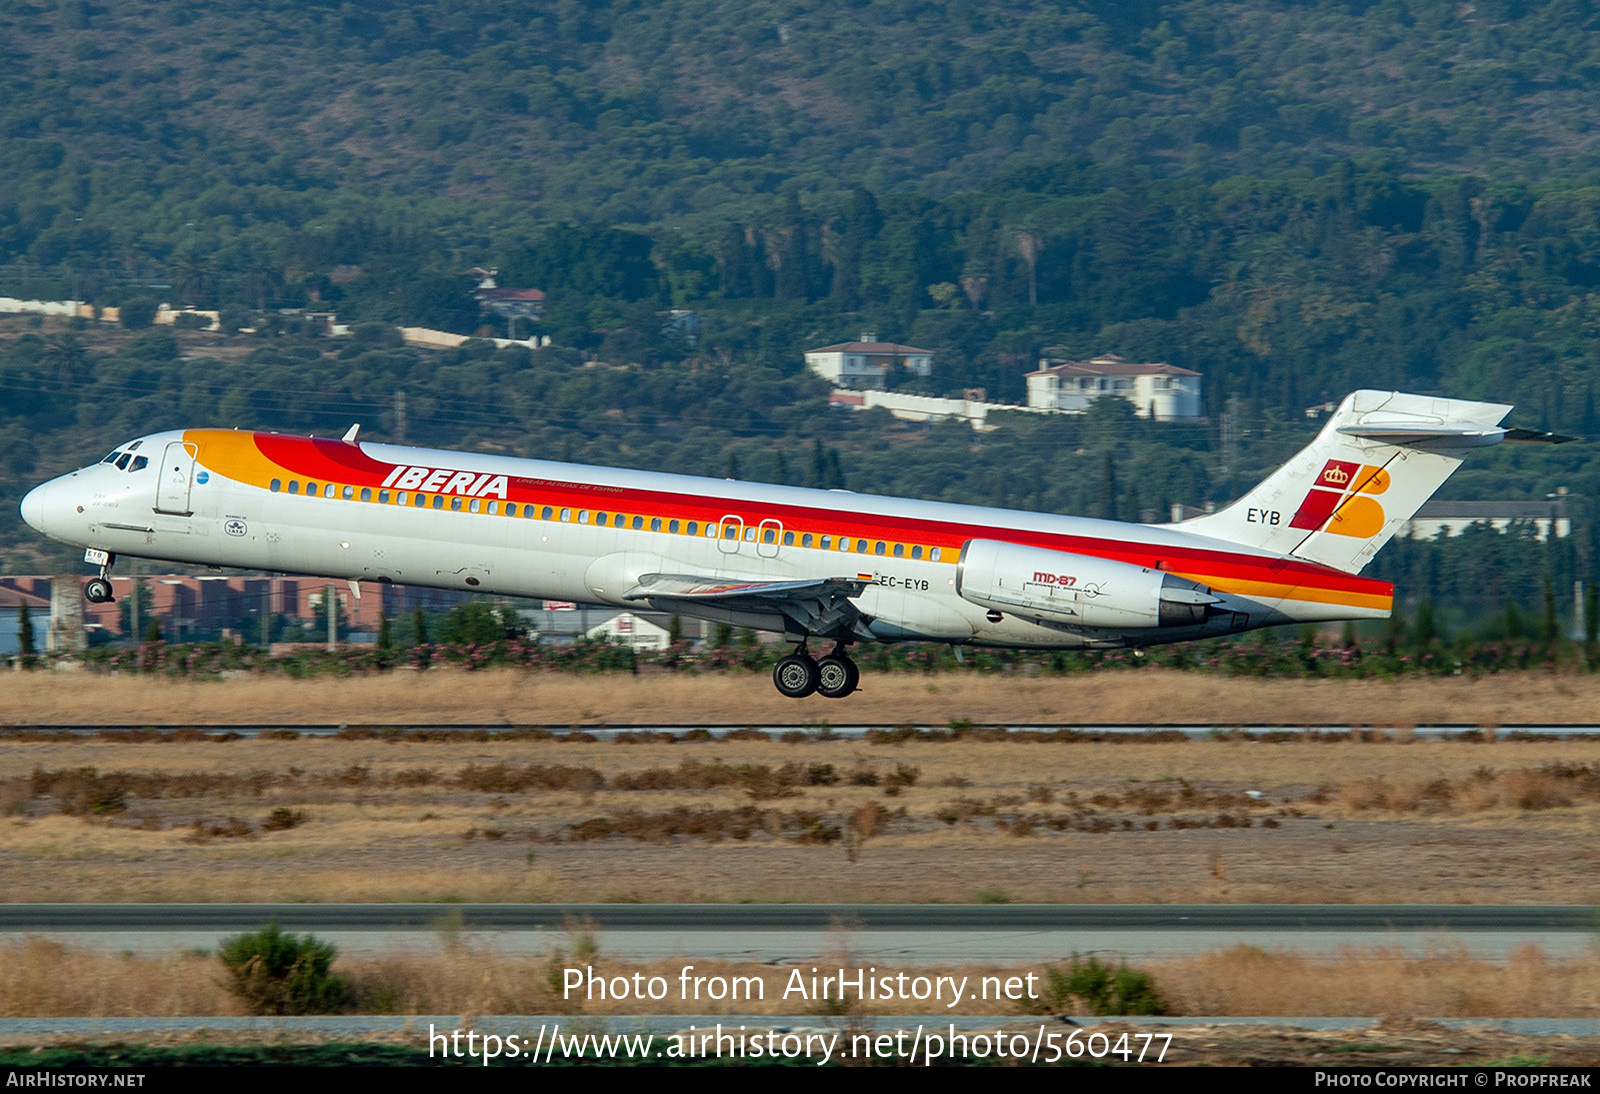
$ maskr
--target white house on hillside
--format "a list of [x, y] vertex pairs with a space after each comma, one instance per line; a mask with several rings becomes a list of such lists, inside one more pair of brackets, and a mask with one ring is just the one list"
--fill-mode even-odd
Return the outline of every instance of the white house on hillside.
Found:
[[1202, 417], [1201, 374], [1165, 363], [1131, 363], [1109, 353], [1084, 362], [1056, 362], [1042, 357], [1037, 370], [1027, 375], [1027, 402], [1030, 409], [1082, 414], [1095, 399], [1112, 395], [1133, 403], [1137, 417], [1161, 421]]
[[889, 372], [897, 367], [922, 378], [931, 374], [932, 351], [899, 344], [880, 342], [873, 333], [863, 333], [858, 341], [839, 344], [806, 351], [804, 355], [807, 367], [838, 388], [886, 390]]

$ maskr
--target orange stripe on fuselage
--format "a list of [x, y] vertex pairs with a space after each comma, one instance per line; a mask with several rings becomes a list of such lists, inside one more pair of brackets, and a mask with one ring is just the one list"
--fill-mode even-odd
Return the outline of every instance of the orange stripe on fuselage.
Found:
[[[1392, 608], [1393, 585], [1300, 560], [1184, 546], [1147, 544], [1017, 528], [996, 528], [953, 521], [894, 515], [842, 512], [823, 507], [614, 486], [583, 481], [509, 475], [506, 502], [609, 511], [713, 524], [734, 516], [751, 526], [776, 519], [786, 531], [941, 547], [941, 564], [954, 564], [960, 547], [970, 539], [1002, 537], [1010, 542], [1166, 570], [1222, 591], [1267, 600], [1285, 599], [1384, 610]], [[467, 468], [473, 461], [470, 454], [417, 451], [417, 457], [454, 457], [452, 464], [399, 464], [374, 460], [357, 445], [338, 440], [216, 430], [191, 430], [184, 437], [199, 446], [202, 464], [241, 483], [267, 490], [273, 478], [300, 478], [375, 489], [399, 466]], [[873, 555], [888, 562], [912, 560]], [[704, 480], [711, 489], [718, 480]]]

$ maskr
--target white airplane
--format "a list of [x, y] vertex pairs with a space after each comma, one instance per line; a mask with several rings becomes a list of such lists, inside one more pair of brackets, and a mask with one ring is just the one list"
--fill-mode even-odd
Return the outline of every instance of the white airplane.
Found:
[[[784, 634], [797, 648], [776, 665], [774, 682], [783, 695], [843, 697], [856, 689], [859, 673], [846, 651], [852, 642], [911, 640], [1004, 647], [1134, 647], [1228, 634], [1284, 623], [1389, 617], [1394, 587], [1358, 573], [1472, 449], [1508, 440], [1568, 440], [1498, 425], [1511, 406], [1360, 390], [1345, 399], [1312, 443], [1237, 502], [1220, 511], [1176, 524], [1148, 525], [359, 442], [355, 426], [340, 440], [203, 428], [150, 434], [120, 446], [99, 463], [44, 483], [25, 496], [20, 511], [29, 525], [51, 538], [82, 548], [101, 573], [84, 587], [90, 602], [111, 600], [110, 574], [116, 555], [342, 578], [359, 594], [359, 581], [397, 583], [657, 610]], [[833, 645], [820, 659], [807, 652], [813, 638]]]

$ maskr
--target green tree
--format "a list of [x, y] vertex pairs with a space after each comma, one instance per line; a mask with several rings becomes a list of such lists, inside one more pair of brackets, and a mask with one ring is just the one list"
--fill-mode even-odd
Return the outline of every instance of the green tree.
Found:
[[1546, 648], [1554, 648], [1560, 638], [1559, 620], [1556, 609], [1552, 578], [1546, 573], [1543, 584], [1543, 600], [1544, 612], [1541, 634], [1542, 642]]
[[466, 645], [489, 645], [512, 637], [514, 632], [508, 611], [481, 601], [474, 601], [452, 607], [439, 627], [439, 638], [442, 643]]
[[126, 300], [122, 304], [119, 311], [119, 322], [122, 327], [129, 330], [144, 330], [152, 326], [158, 307], [158, 302], [152, 298], [142, 296]]
[[31, 658], [35, 652], [35, 639], [34, 630], [27, 603], [21, 602], [18, 619], [18, 631], [19, 653], [24, 658]]

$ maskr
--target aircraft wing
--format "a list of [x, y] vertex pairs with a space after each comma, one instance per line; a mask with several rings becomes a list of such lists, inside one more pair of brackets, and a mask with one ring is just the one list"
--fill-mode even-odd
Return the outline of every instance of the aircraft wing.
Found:
[[872, 581], [865, 576], [774, 581], [734, 581], [690, 575], [646, 574], [623, 596], [627, 600], [644, 601], [659, 610], [702, 616], [708, 610], [778, 614], [798, 625], [804, 633], [821, 634], [856, 631], [862, 615], [853, 602]]

